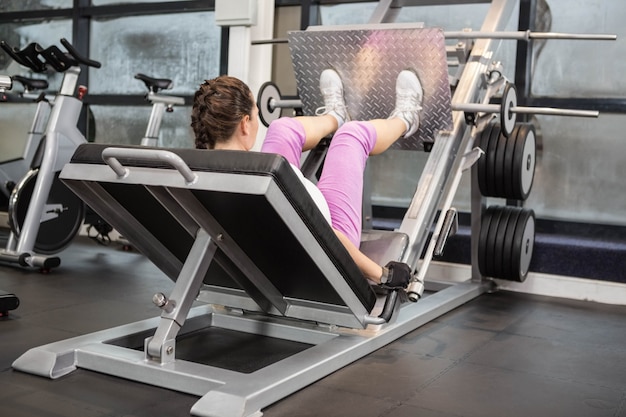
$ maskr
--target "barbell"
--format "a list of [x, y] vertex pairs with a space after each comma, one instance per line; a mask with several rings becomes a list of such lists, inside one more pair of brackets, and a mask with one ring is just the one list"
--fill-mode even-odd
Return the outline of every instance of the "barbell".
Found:
[[501, 103], [497, 104], [467, 103], [452, 103], [451, 107], [453, 111], [462, 111], [467, 114], [486, 113], [494, 114], [499, 112], [502, 132], [506, 137], [510, 136], [516, 124], [517, 114], [553, 115], [560, 116], [585, 117], [597, 118], [599, 115], [599, 111], [587, 110], [582, 110], [540, 107], [526, 107], [517, 105], [517, 92], [514, 84], [510, 83], [506, 83], [503, 91]]
[[[546, 32], [533, 32], [529, 30], [523, 31], [503, 31], [485, 32], [466, 30], [460, 31], [443, 31], [445, 39], [491, 39], [514, 40], [526, 41], [537, 40], [546, 40], [550, 39], [557, 40], [616, 40], [618, 35], [610, 34], [582, 34], [568, 33]], [[282, 38], [275, 39], [255, 40], [250, 43], [253, 45], [278, 44], [288, 43], [288, 39]]]
[[[513, 132], [517, 119], [517, 114], [528, 114], [553, 115], [579, 117], [599, 117], [599, 111], [565, 109], [538, 107], [526, 107], [517, 105], [517, 92], [515, 86], [511, 83], [506, 83], [502, 95], [502, 100], [500, 104], [462, 103], [451, 103], [452, 111], [462, 111], [467, 114], [486, 113], [495, 114], [499, 112], [502, 132], [507, 138]], [[260, 88], [257, 100], [257, 105], [259, 109], [259, 116], [263, 124], [267, 127], [274, 120], [280, 117], [283, 108], [302, 109], [302, 102], [298, 99], [283, 99], [278, 88], [273, 82], [266, 82]]]

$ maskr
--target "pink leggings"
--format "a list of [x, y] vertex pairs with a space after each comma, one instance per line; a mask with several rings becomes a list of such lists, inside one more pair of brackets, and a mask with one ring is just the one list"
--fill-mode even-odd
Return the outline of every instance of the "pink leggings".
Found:
[[[375, 129], [371, 123], [351, 121], [346, 123], [334, 134], [326, 157], [321, 175], [317, 185], [329, 206], [331, 217], [332, 227], [341, 232], [358, 248], [360, 244], [362, 221], [362, 209], [363, 177], [366, 161], [376, 142], [377, 137]], [[274, 153], [282, 155], [293, 165], [300, 167], [300, 161], [305, 141], [305, 134], [304, 127], [297, 119], [285, 117], [277, 119], [271, 123], [261, 150], [267, 153]]]

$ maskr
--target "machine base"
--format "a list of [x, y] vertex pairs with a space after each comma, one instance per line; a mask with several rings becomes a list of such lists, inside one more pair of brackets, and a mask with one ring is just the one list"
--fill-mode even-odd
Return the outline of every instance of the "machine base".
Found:
[[[297, 353], [251, 372], [241, 372], [174, 358], [166, 363], [147, 359], [143, 351], [136, 346], [158, 326], [159, 318], [150, 319], [30, 349], [13, 363], [13, 369], [55, 379], [80, 368], [91, 370], [165, 388], [200, 396], [190, 412], [193, 416], [220, 417], [241, 417], [260, 416], [262, 409], [325, 376], [370, 353], [476, 297], [489, 289], [489, 283], [462, 283], [450, 286], [426, 297], [417, 303], [405, 303], [399, 309], [394, 322], [381, 326], [371, 326], [364, 330], [345, 329], [333, 326], [327, 327], [297, 320], [288, 320], [229, 311], [209, 306], [202, 306], [193, 308], [178, 338], [192, 337], [194, 333], [207, 328], [217, 328], [280, 339], [303, 344]], [[194, 349], [199, 352], [204, 348], [198, 344]]]

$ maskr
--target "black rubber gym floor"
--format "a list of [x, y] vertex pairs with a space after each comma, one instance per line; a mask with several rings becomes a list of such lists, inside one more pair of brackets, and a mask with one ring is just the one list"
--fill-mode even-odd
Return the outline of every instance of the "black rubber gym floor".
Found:
[[[422, 327], [389, 345], [263, 410], [266, 417], [292, 416], [384, 416], [388, 417], [517, 416], [599, 416], [626, 417], [626, 307], [525, 295], [505, 292], [484, 295]], [[0, 265], [0, 289], [18, 294], [22, 305], [9, 316], [0, 320], [0, 417], [122, 417], [187, 416], [197, 397], [166, 390], [84, 370], [53, 380], [13, 371], [10, 363], [29, 348], [90, 332], [159, 315], [151, 300], [153, 292], [170, 290], [172, 283], [140, 254], [122, 251], [118, 244], [106, 247], [80, 237], [63, 253], [61, 267], [48, 274]]]

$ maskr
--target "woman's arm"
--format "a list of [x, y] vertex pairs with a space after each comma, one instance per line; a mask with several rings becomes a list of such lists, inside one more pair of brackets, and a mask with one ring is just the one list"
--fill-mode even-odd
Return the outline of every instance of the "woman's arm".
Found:
[[383, 268], [364, 254], [340, 231], [333, 229], [335, 233], [357, 265], [366, 278], [380, 285], [383, 272]]

